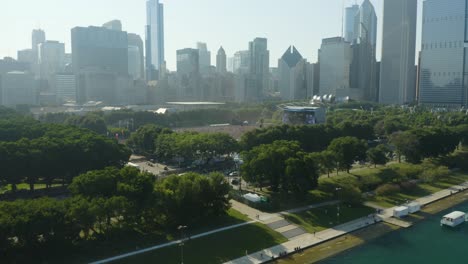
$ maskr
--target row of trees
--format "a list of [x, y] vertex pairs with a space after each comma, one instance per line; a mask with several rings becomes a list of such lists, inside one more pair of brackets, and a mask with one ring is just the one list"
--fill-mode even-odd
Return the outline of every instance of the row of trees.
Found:
[[114, 140], [85, 129], [81, 129], [71, 126], [52, 124], [43, 124], [33, 119], [13, 114], [9, 118], [5, 118], [0, 121], [0, 171], [0, 186], [10, 184], [16, 189], [16, 185], [23, 182], [30, 184], [30, 189], [34, 191], [34, 185], [40, 181], [50, 186], [56, 179], [60, 179], [62, 183], [69, 183], [72, 178], [86, 171], [100, 169], [110, 166], [123, 167], [130, 157], [130, 152], [128, 148], [119, 144]]
[[264, 184], [271, 186], [272, 191], [277, 192], [279, 191], [289, 193], [304, 194], [308, 191], [317, 187], [318, 179], [321, 172], [329, 173], [333, 170], [350, 170], [355, 161], [364, 160], [366, 157], [367, 145], [365, 141], [350, 137], [334, 139], [325, 152], [305, 153], [301, 148], [299, 143], [295, 141], [276, 141], [271, 144], [264, 144], [242, 153], [244, 159], [244, 163], [242, 167], [243, 177], [248, 181], [261, 186]]
[[0, 249], [7, 249], [13, 247], [34, 247], [38, 245], [61, 242], [68, 244], [72, 242], [76, 244], [97, 239], [109, 239], [111, 234], [121, 231], [137, 229], [141, 232], [163, 231], [172, 232], [179, 225], [193, 224], [206, 218], [219, 216], [225, 213], [229, 206], [227, 198], [229, 187], [220, 174], [212, 174], [205, 176], [191, 173], [180, 177], [174, 176], [158, 181], [150, 174], [140, 172], [134, 168], [127, 167], [120, 170], [115, 168], [108, 168], [98, 171], [92, 171], [81, 175], [75, 178], [69, 188], [73, 197], [61, 200], [47, 198], [31, 200], [17, 200], [13, 202], [0, 202]]

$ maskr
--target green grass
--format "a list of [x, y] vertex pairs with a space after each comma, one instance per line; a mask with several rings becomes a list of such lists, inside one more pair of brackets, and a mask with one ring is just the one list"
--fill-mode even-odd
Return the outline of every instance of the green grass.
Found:
[[[17, 190], [29, 190], [30, 188], [29, 184], [25, 183], [21, 183], [16, 185], [17, 186]], [[0, 189], [0, 194], [7, 192], [12, 190], [12, 186], [13, 185], [9, 184]], [[36, 190], [44, 189], [46, 188], [46, 184], [34, 184], [35, 191]], [[63, 185], [61, 184], [52, 184], [51, 188], [52, 187], [59, 187]]]
[[419, 184], [417, 188], [409, 192], [401, 192], [389, 195], [383, 196], [377, 196], [369, 200], [370, 201], [380, 206], [388, 208], [405, 203], [408, 200], [414, 200], [418, 198], [426, 196], [451, 187], [452, 186], [463, 183], [468, 181], [468, 174], [458, 173], [453, 173], [453, 174], [434, 183], [425, 183]]
[[340, 214], [337, 218], [338, 209], [336, 204], [332, 206], [326, 206], [309, 210], [303, 212], [286, 215], [286, 219], [293, 223], [301, 226], [310, 233], [318, 232], [338, 225], [344, 223], [366, 216], [375, 212], [375, 209], [363, 206], [354, 206], [340, 205]]
[[[246, 250], [251, 253], [286, 242], [287, 239], [262, 224], [253, 224], [218, 233], [205, 237], [188, 241], [184, 245], [184, 263], [199, 264], [219, 264], [245, 255]], [[114, 262], [114, 263], [125, 264], [161, 263], [168, 264], [177, 264], [181, 262], [180, 255], [180, 246], [172, 246], [162, 249]]]

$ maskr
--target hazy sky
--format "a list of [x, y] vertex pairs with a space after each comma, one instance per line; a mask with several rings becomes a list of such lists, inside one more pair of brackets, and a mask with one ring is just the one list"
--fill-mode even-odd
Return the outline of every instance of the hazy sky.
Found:
[[[346, 6], [356, 2], [360, 5], [363, 0], [161, 0], [165, 6], [165, 34], [166, 58], [169, 69], [175, 70], [176, 49], [194, 47], [197, 41], [206, 42], [212, 53], [212, 61], [214, 65], [216, 52], [222, 44], [229, 58], [235, 51], [247, 49], [249, 41], [256, 37], [267, 37], [271, 54], [270, 63], [273, 66], [277, 65], [277, 60], [291, 44], [295, 45], [305, 58], [315, 63], [317, 57], [317, 51], [320, 46], [322, 38], [340, 36], [341, 32], [342, 11], [343, 1]], [[9, 56], [16, 58], [16, 50], [30, 48], [31, 44], [31, 32], [33, 28], [44, 28], [48, 40], [58, 40], [66, 43], [67, 52], [70, 52], [70, 28], [78, 26], [100, 25], [107, 21], [114, 19], [122, 20], [124, 31], [139, 33], [144, 40], [144, 28], [146, 21], [145, 0], [1, 0], [0, 30], [1, 34], [0, 45], [0, 57]], [[375, 7], [379, 20], [379, 29], [382, 25], [383, 0], [371, 0]], [[419, 16], [421, 18], [422, 0], [418, 0], [420, 9]], [[381, 45], [379, 31], [379, 51]], [[420, 32], [420, 22], [417, 30]]]

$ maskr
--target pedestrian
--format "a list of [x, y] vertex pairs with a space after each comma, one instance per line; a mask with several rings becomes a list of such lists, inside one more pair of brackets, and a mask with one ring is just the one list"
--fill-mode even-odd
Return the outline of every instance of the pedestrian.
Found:
[[245, 250], [245, 255], [248, 256], [248, 250]]
[[314, 230], [314, 238], [316, 236], [316, 232]]
[[261, 259], [263, 259], [263, 253], [261, 253], [260, 257], [261, 255]]

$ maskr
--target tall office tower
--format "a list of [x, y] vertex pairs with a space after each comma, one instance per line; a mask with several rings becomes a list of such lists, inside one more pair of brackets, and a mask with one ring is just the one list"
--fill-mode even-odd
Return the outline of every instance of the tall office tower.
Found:
[[[139, 61], [140, 62], [138, 66], [139, 68], [137, 75], [140, 76], [138, 79], [144, 79], [144, 73], [145, 75], [144, 68], [144, 48], [142, 39], [139, 35], [132, 33], [128, 33], [127, 38], [128, 36], [128, 46], [131, 47], [129, 46], [138, 47]], [[132, 71], [129, 65], [129, 72]]]
[[314, 81], [313, 66], [305, 60], [295, 47], [291, 45], [278, 62], [278, 74], [280, 94], [283, 100], [305, 100], [313, 95], [313, 85]]
[[146, 4], [147, 14], [146, 37], [146, 76], [147, 80], [154, 80], [158, 79], [159, 72], [161, 65], [165, 62], [164, 51], [165, 50], [164, 43], [164, 11], [163, 4], [158, 2], [160, 0], [147, 0]]
[[217, 53], [216, 62], [216, 69], [218, 73], [226, 73], [227, 71], [227, 59], [225, 51], [223, 48], [224, 47], [220, 47]]
[[345, 10], [344, 19], [344, 23], [343, 27], [344, 31], [344, 37], [345, 41], [350, 42], [352, 42], [355, 38], [355, 23], [356, 15], [358, 14], [359, 10], [359, 6], [357, 5], [352, 5], [351, 7], [347, 7]]
[[141, 63], [139, 49], [137, 46], [128, 46], [128, 72], [131, 77], [132, 75], [133, 80], [138, 80], [142, 78], [140, 66]]
[[186, 97], [183, 99], [199, 100], [202, 96], [201, 92], [199, 88], [200, 76], [199, 51], [197, 49], [185, 48], [187, 49], [177, 50], [177, 74], [180, 80], [179, 89], [177, 93], [178, 98]]
[[76, 27], [71, 30], [72, 36], [72, 58], [73, 72], [77, 77], [76, 81], [77, 85], [77, 102], [82, 103], [90, 100], [97, 101], [101, 101], [112, 105], [115, 101], [115, 90], [117, 77], [122, 76], [128, 76], [128, 41], [126, 32], [111, 30], [105, 28], [92, 26], [86, 28], [80, 27]]
[[47, 41], [38, 45], [38, 53], [39, 75], [41, 79], [50, 81], [50, 84], [52, 84], [53, 76], [58, 72], [64, 71], [65, 63], [65, 47], [64, 43], [61, 43], [57, 41]]
[[467, 83], [468, 73], [468, 52], [467, 48], [468, 40], [466, 33], [468, 29], [465, 19], [468, 6], [466, 0], [426, 0], [423, 5], [423, 18], [422, 41], [419, 88], [419, 103], [423, 104], [439, 106], [468, 106], [468, 87]]
[[379, 101], [386, 104], [403, 104], [413, 102], [415, 98], [415, 71], [414, 73], [415, 57], [416, 29], [417, 11], [417, 0], [384, 0], [383, 28], [381, 66], [380, 70], [381, 74], [380, 78]]
[[57, 73], [55, 76], [55, 81], [54, 85], [56, 90], [56, 95], [57, 103], [61, 104], [66, 102], [69, 101], [76, 101], [76, 78], [74, 74], [70, 73]]
[[106, 29], [106, 28], [90, 26], [86, 28], [82, 27], [76, 27], [71, 30], [72, 36], [72, 61], [75, 74], [80, 72], [78, 71], [88, 68], [97, 68], [124, 75], [128, 75], [128, 40], [126, 32]]
[[198, 42], [196, 45], [199, 52], [199, 56], [200, 70], [201, 73], [206, 73], [208, 72], [211, 65], [211, 52], [207, 50], [207, 45], [206, 43]]
[[[337, 95], [341, 91], [350, 89], [350, 68], [352, 57], [352, 51], [350, 43], [345, 41], [344, 38], [338, 37], [323, 39], [322, 41], [321, 48], [319, 51], [320, 76], [319, 93], [321, 95]], [[352, 96], [349, 94], [345, 96]]]
[[250, 100], [254, 101], [258, 101], [263, 99], [263, 95], [267, 92], [268, 88], [269, 80], [269, 51], [267, 45], [267, 38], [256, 38], [251, 42], [249, 43], [250, 61], [250, 73], [255, 81], [254, 87], [249, 87], [247, 96]]
[[233, 67], [233, 72], [237, 74], [245, 74], [250, 72], [250, 59], [251, 61], [250, 53], [247, 49], [246, 51], [239, 51], [235, 53], [233, 59], [232, 63]]
[[32, 105], [36, 104], [37, 100], [36, 93], [36, 82], [33, 74], [24, 72], [16, 71], [5, 73], [0, 80], [0, 85], [2, 93], [0, 97], [2, 99], [1, 104], [7, 106], [28, 105]]
[[36, 29], [32, 31], [32, 48], [33, 50], [37, 50], [40, 43], [42, 43], [46, 41], [46, 36], [44, 31], [40, 29]]
[[102, 27], [106, 28], [111, 30], [122, 31], [122, 24], [120, 20], [114, 20], [104, 23]]
[[358, 42], [362, 42], [366, 40], [376, 47], [377, 39], [377, 17], [375, 9], [370, 0], [365, 0], [359, 8], [354, 21], [354, 37], [353, 41], [357, 40]]
[[376, 54], [377, 32], [377, 17], [374, 7], [369, 0], [365, 0], [359, 9], [355, 17], [354, 32], [355, 32], [353, 41], [352, 39], [353, 59], [351, 67], [350, 84], [351, 88], [357, 89], [362, 91], [363, 99], [369, 101], [377, 101], [378, 99], [376, 78]]
[[30, 66], [33, 66], [37, 60], [37, 55], [34, 54], [37, 54], [37, 50], [35, 51], [31, 49], [25, 49], [23, 50], [19, 50], [17, 53], [17, 59], [18, 61], [28, 63], [32, 65]]

